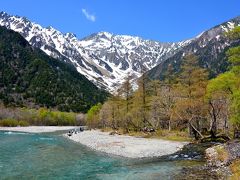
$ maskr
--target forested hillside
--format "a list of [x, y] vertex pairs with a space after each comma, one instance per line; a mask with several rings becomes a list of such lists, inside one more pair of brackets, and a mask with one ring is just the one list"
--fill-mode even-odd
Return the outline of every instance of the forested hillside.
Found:
[[8, 30], [4, 27], [0, 27], [0, 100], [7, 106], [17, 106], [38, 107], [43, 106], [49, 108], [54, 108], [63, 111], [86, 112], [90, 107], [99, 102], [103, 102], [107, 98], [107, 93], [99, 89], [82, 75], [78, 73], [74, 67], [68, 64], [59, 61], [48, 56], [39, 49], [34, 48], [19, 34], [11, 30]]

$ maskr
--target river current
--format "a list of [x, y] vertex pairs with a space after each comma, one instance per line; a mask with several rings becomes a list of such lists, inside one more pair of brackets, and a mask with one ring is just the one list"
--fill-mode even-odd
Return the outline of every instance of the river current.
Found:
[[[139, 180], [154, 179], [193, 179], [190, 174], [182, 173], [189, 169], [201, 167], [204, 163], [202, 158], [190, 158], [186, 155], [182, 155], [182, 158], [175, 158], [181, 155], [174, 155], [162, 158], [138, 159], [132, 159], [119, 157], [93, 151], [85, 146], [75, 143], [63, 137], [58, 133], [37, 134], [14, 132], [8, 132], [0, 131], [0, 179], [55, 179], [59, 180], [64, 179], [107, 179], [111, 180], [118, 179], [135, 179]], [[201, 174], [192, 176], [201, 178]]]

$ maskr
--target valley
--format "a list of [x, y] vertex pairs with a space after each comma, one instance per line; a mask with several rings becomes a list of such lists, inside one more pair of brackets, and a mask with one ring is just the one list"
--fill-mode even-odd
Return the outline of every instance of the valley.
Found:
[[[11, 9], [8, 14], [5, 7], [0, 13], [0, 158], [0, 179], [162, 179], [239, 179], [240, 140], [240, 16], [221, 9], [231, 7], [231, 12], [235, 9], [232, 2], [225, 5], [210, 2], [195, 4], [176, 2], [170, 5], [165, 2], [148, 3], [141, 0], [137, 5], [132, 2], [123, 7], [117, 1], [113, 4], [104, 2], [94, 5], [89, 2], [60, 3], [47, 2], [43, 8], [44, 2], [38, 2], [37, 11], [31, 2], [25, 7], [10, 0], [2, 4]], [[84, 7], [84, 3], [93, 6], [96, 10]], [[198, 6], [205, 10], [199, 11]], [[40, 6], [44, 11], [40, 12]]]

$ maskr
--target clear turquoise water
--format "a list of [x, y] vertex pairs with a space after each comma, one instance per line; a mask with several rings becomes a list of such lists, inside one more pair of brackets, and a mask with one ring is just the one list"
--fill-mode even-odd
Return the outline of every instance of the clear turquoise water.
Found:
[[174, 176], [182, 173], [182, 169], [191, 166], [195, 166], [199, 165], [199, 161], [178, 160], [172, 161], [165, 159], [148, 159], [136, 160], [111, 156], [93, 151], [88, 148], [68, 140], [56, 134], [37, 134], [10, 132], [0, 132], [0, 179], [59, 179], [57, 180], [66, 179], [107, 179], [111, 180], [118, 179], [139, 179], [137, 180], [146, 179], [173, 179]]

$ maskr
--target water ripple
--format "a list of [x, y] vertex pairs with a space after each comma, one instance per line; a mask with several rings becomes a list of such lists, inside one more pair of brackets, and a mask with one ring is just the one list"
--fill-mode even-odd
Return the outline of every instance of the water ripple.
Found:
[[4, 134], [9, 135], [32, 135], [29, 133], [21, 132], [9, 131], [8, 132], [4, 132]]

